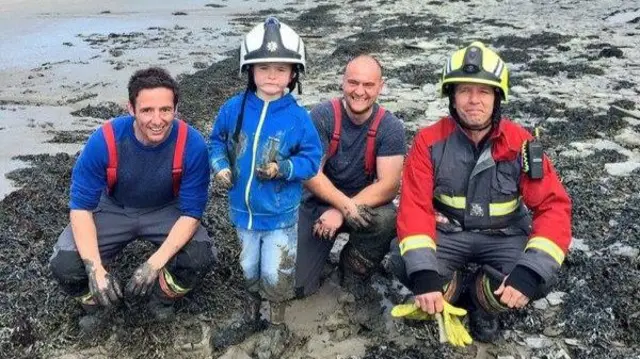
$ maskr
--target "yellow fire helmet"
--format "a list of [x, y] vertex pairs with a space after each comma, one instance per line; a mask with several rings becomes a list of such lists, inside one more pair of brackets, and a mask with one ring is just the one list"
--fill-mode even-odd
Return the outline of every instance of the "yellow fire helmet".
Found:
[[449, 96], [453, 84], [460, 83], [473, 83], [489, 85], [497, 88], [500, 92], [502, 100], [507, 101], [509, 92], [509, 76], [507, 67], [505, 63], [496, 52], [486, 47], [482, 42], [476, 41], [467, 47], [457, 50], [453, 54], [448, 60], [444, 67], [440, 89], [442, 96]]

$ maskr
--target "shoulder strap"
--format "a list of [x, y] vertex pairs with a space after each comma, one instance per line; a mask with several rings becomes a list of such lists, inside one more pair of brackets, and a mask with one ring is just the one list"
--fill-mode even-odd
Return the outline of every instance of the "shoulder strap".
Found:
[[373, 177], [375, 173], [376, 164], [375, 147], [375, 141], [379, 125], [381, 121], [385, 114], [386, 110], [381, 106], [379, 106], [378, 110], [368, 130], [367, 134], [367, 138], [365, 154], [365, 172], [368, 177]]
[[183, 170], [183, 161], [185, 149], [188, 130], [187, 123], [181, 120], [178, 120], [178, 133], [174, 153], [172, 171], [173, 192], [174, 196], [178, 196], [180, 187]]
[[113, 190], [117, 180], [117, 167], [118, 163], [117, 150], [114, 131], [111, 120], [110, 120], [102, 125], [102, 129], [107, 148], [108, 154], [108, 161], [106, 170], [107, 180], [107, 193], [111, 194]]
[[342, 116], [341, 99], [337, 97], [332, 99], [331, 103], [333, 110], [334, 124], [334, 128], [333, 132], [327, 153], [326, 158], [329, 158], [336, 154], [338, 149], [340, 139], [341, 131]]

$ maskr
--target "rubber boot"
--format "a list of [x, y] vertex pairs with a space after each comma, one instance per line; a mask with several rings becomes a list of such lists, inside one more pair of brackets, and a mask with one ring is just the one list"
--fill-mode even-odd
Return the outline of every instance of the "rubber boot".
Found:
[[500, 332], [499, 329], [499, 322], [497, 316], [488, 313], [481, 309], [473, 309], [469, 315], [469, 323], [472, 336], [474, 340], [485, 343], [494, 343], [499, 337]]
[[85, 313], [80, 318], [78, 323], [79, 327], [81, 333], [86, 335], [91, 334], [100, 329], [104, 326], [106, 322], [105, 317], [105, 310], [93, 300], [90, 296], [81, 300], [81, 306]]
[[172, 322], [175, 318], [175, 310], [174, 306], [175, 302], [178, 298], [171, 298], [163, 292], [158, 281], [156, 281], [147, 304], [147, 308], [152, 317], [155, 322]]

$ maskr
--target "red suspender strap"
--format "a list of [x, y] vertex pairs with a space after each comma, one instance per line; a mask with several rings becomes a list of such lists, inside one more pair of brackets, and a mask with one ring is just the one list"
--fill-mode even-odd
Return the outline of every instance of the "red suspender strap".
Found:
[[106, 170], [107, 180], [107, 193], [111, 194], [114, 188], [115, 184], [117, 180], [117, 167], [118, 161], [114, 130], [111, 121], [107, 121], [102, 127], [104, 138], [107, 146], [108, 156], [108, 162]]
[[375, 149], [375, 141], [379, 125], [381, 121], [385, 114], [385, 109], [381, 106], [379, 106], [378, 110], [368, 130], [367, 134], [367, 138], [365, 154], [365, 172], [368, 177], [373, 177], [375, 173], [376, 162]]
[[337, 153], [338, 148], [340, 139], [342, 117], [341, 98], [333, 98], [331, 101], [334, 117], [334, 128], [332, 136], [327, 153], [326, 159], [331, 157]]
[[181, 120], [178, 120], [178, 133], [174, 153], [172, 170], [173, 190], [174, 196], [178, 196], [180, 187], [183, 169], [183, 160], [185, 149], [188, 130], [187, 123]]

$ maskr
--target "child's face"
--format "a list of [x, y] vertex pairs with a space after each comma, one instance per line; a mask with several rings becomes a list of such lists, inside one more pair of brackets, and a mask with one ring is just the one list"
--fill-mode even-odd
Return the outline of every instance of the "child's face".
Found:
[[273, 100], [282, 96], [293, 76], [293, 65], [286, 63], [258, 63], [260, 64], [255, 64], [253, 70], [254, 80], [256, 84], [258, 96], [264, 100]]

